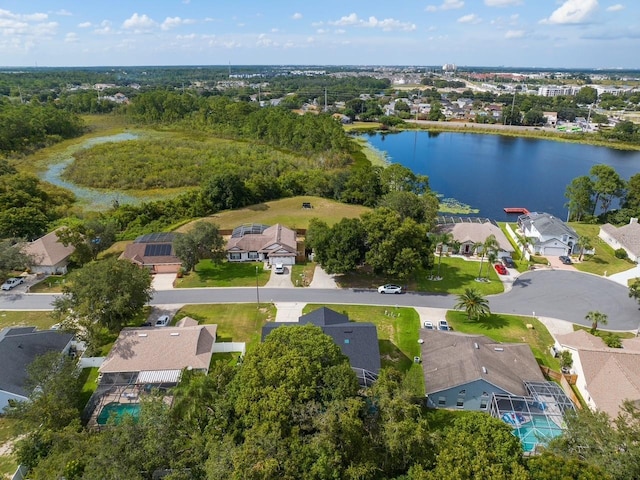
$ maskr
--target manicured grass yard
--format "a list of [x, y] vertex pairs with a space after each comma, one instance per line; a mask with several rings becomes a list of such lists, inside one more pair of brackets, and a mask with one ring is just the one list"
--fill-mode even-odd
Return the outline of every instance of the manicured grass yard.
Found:
[[299, 287], [303, 287], [309, 285], [313, 279], [316, 263], [314, 262], [307, 262], [302, 264], [296, 264], [292, 266], [291, 280], [294, 286]]
[[21, 326], [34, 326], [41, 330], [46, 330], [56, 323], [54, 319], [51, 317], [50, 312], [42, 311], [0, 311], [0, 330], [6, 327]]
[[[494, 314], [476, 321], [469, 321], [465, 312], [452, 310], [447, 312], [447, 319], [455, 331], [471, 334], [482, 334], [498, 342], [509, 343], [528, 343], [534, 355], [539, 364], [547, 366], [554, 370], [559, 370], [559, 361], [550, 355], [550, 348], [554, 343], [553, 338], [543, 324], [535, 318], [511, 315], [498, 315]], [[531, 324], [534, 328], [528, 329], [526, 324]]]
[[[420, 322], [418, 313], [412, 308], [393, 308], [381, 306], [346, 305], [327, 305], [328, 308], [347, 315], [350, 320], [360, 322], [371, 322], [376, 325], [380, 350], [382, 367], [392, 367], [406, 373], [405, 384], [416, 396], [423, 397], [425, 389], [422, 366], [413, 362], [414, 356], [420, 356], [419, 334]], [[316, 304], [307, 304], [303, 310], [304, 315], [325, 305]]]
[[199, 262], [196, 267], [196, 271], [188, 274], [181, 278], [176, 279], [175, 286], [179, 288], [218, 287], [233, 287], [256, 286], [256, 267], [258, 267], [258, 284], [263, 287], [269, 279], [270, 275], [270, 271], [264, 269], [262, 263], [229, 262], [215, 263], [207, 259]]
[[254, 304], [213, 304], [209, 305], [186, 305], [178, 311], [175, 317], [175, 321], [187, 316], [194, 318], [201, 324], [217, 324], [217, 341], [224, 342], [246, 342], [247, 352], [251, 351], [260, 342], [262, 326], [267, 322], [275, 320], [276, 308], [271, 304], [261, 304], [260, 309]]
[[[464, 293], [466, 288], [474, 288], [484, 295], [498, 294], [503, 292], [504, 288], [493, 266], [484, 259], [481, 276], [486, 277], [488, 272], [489, 282], [476, 282], [480, 267], [480, 261], [468, 261], [459, 257], [451, 257], [443, 256], [440, 269], [441, 280], [429, 280], [431, 272], [422, 271], [415, 274], [414, 278], [406, 282], [380, 275], [376, 275], [365, 269], [361, 269], [357, 271], [336, 277], [337, 283], [343, 288], [366, 288], [375, 289], [382, 284], [393, 283], [404, 286], [410, 291], [459, 294]], [[436, 256], [433, 274], [437, 273], [438, 258]]]
[[[16, 427], [17, 421], [9, 418], [0, 416], [0, 446], [13, 439], [16, 437]], [[7, 478], [14, 473], [18, 465], [15, 458], [12, 454], [0, 455], [0, 478]]]
[[45, 278], [37, 284], [32, 285], [29, 289], [30, 293], [58, 293], [62, 292], [62, 287], [66, 281], [68, 275], [52, 275]]
[[600, 225], [578, 223], [573, 221], [569, 225], [581, 236], [587, 236], [591, 238], [595, 251], [595, 255], [585, 255], [582, 262], [573, 263], [579, 271], [601, 275], [609, 275], [628, 270], [634, 267], [634, 264], [628, 260], [624, 260], [616, 258], [613, 249], [598, 237]]

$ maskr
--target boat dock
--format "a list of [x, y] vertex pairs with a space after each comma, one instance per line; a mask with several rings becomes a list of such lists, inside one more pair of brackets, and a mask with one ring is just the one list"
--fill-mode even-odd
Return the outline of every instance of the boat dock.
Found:
[[504, 207], [504, 211], [509, 214], [522, 214], [526, 215], [530, 213], [527, 208], [521, 207]]

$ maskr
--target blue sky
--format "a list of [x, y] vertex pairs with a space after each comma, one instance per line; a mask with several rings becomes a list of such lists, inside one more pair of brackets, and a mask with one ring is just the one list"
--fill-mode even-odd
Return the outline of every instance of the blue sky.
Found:
[[371, 0], [217, 0], [82, 1], [78, 0], [3, 0], [0, 6], [0, 66], [199, 65], [241, 64], [422, 65], [443, 64], [528, 67], [640, 68], [640, 1], [633, 0], [420, 0], [375, 1]]

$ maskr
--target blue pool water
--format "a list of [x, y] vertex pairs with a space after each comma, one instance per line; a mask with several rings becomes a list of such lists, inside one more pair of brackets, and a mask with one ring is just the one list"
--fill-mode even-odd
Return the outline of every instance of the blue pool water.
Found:
[[513, 429], [513, 434], [520, 439], [522, 445], [525, 452], [532, 452], [538, 444], [545, 444], [552, 439], [562, 434], [562, 429], [552, 421], [543, 416], [533, 416], [532, 420]]
[[100, 425], [105, 425], [113, 414], [114, 416], [114, 420], [116, 424], [120, 422], [124, 416], [129, 415], [137, 419], [140, 412], [140, 404], [135, 403], [129, 404], [123, 404], [115, 402], [111, 402], [104, 406], [97, 418], [97, 423]]

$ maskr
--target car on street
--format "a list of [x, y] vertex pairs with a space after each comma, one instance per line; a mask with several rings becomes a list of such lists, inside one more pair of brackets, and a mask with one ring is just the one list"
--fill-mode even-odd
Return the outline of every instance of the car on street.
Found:
[[450, 330], [449, 324], [448, 324], [447, 320], [440, 320], [438, 324], [438, 329], [443, 331], [447, 331]]
[[402, 287], [397, 285], [391, 284], [385, 284], [387, 285], [382, 285], [378, 287], [378, 293], [383, 294], [401, 294], [402, 292]]
[[508, 268], [516, 268], [516, 266], [515, 261], [511, 258], [513, 257], [503, 257], [502, 260], [503, 265]]
[[274, 269], [274, 273], [277, 274], [283, 274], [285, 273], [285, 269], [283, 264], [281, 263], [276, 263]]
[[566, 265], [570, 265], [573, 263], [570, 257], [568, 256], [559, 256], [559, 260], [564, 264]]
[[498, 264], [498, 263], [494, 265], [494, 267], [497, 273], [501, 275], [508, 275], [508, 272], [506, 268], [503, 264]]
[[157, 319], [155, 323], [155, 327], [165, 327], [169, 325], [170, 321], [171, 320], [169, 315], [162, 315]]
[[428, 330], [434, 330], [435, 328], [432, 322], [430, 321], [425, 321], [424, 324], [424, 328]]
[[8, 279], [2, 284], [1, 289], [5, 291], [6, 291], [10, 290], [24, 282], [24, 278], [10, 278]]

